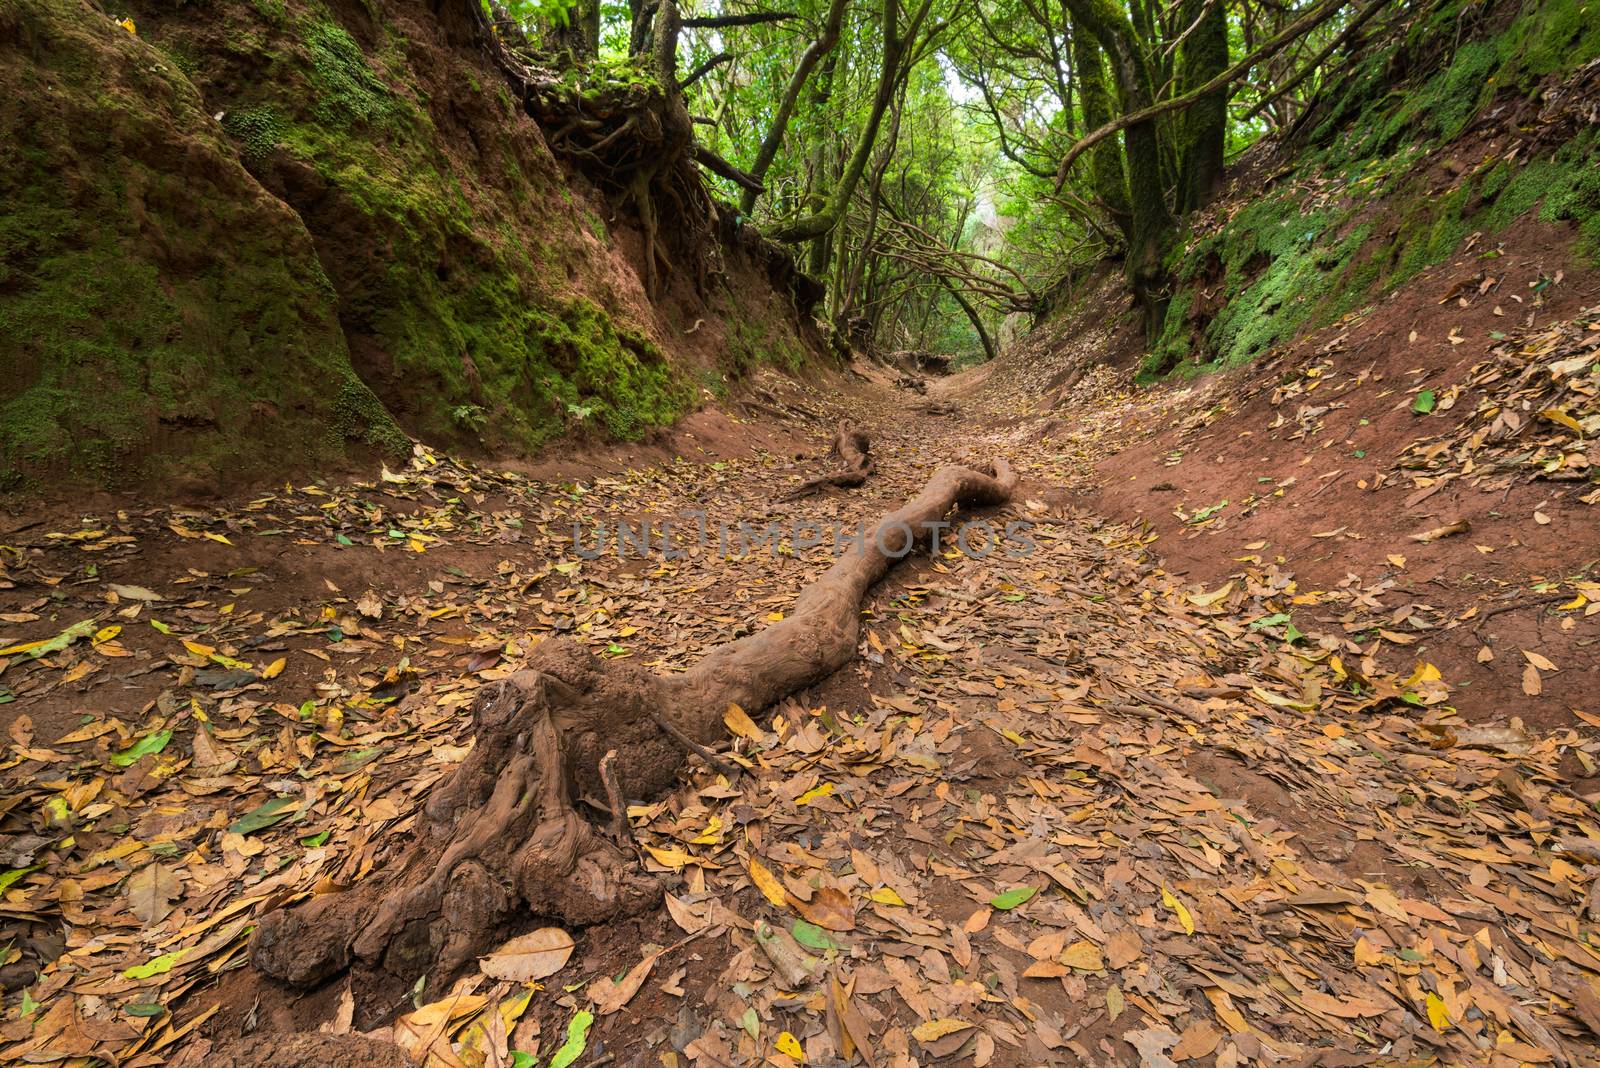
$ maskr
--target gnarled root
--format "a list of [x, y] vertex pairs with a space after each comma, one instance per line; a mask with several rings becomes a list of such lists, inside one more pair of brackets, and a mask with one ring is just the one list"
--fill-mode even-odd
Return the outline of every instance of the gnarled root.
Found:
[[[861, 599], [934, 523], [956, 506], [1002, 505], [1012, 497], [1018, 478], [1002, 460], [989, 471], [947, 466], [936, 472], [920, 494], [889, 515], [803, 593], [786, 619], [750, 636], [719, 646], [686, 673], [659, 678], [627, 662], [602, 662], [572, 640], [551, 640], [535, 649], [528, 669], [482, 691], [474, 710], [474, 748], [456, 770], [434, 787], [419, 816], [415, 840], [368, 881], [263, 917], [252, 947], [252, 960], [263, 972], [297, 986], [314, 985], [349, 967], [409, 987], [422, 974], [436, 990], [503, 939], [511, 922], [537, 916], [579, 927], [646, 911], [658, 903], [665, 883], [638, 868], [626, 830], [626, 797], [648, 798], [670, 787], [690, 750], [712, 759], [707, 746], [723, 734], [722, 715], [731, 701], [755, 712], [829, 675], [854, 657], [859, 636]], [[610, 814], [610, 838], [578, 811], [584, 799]], [[866, 437], [841, 425], [839, 439], [865, 459]]]
[[511, 915], [532, 913], [580, 926], [642, 911], [658, 902], [662, 885], [637, 870], [637, 863], [578, 813], [573, 794], [613, 797], [622, 784], [640, 794], [656, 793], [673, 780], [681, 760], [679, 746], [638, 710], [663, 700], [657, 681], [646, 672], [601, 664], [572, 642], [556, 641], [540, 648], [534, 658], [537, 666], [484, 691], [475, 709], [475, 747], [460, 767], [434, 789], [424, 807], [416, 841], [384, 875], [346, 892], [322, 895], [297, 908], [264, 917], [251, 953], [258, 968], [295, 985], [312, 985], [356, 963], [409, 982], [420, 974], [445, 980], [498, 942]]
[[876, 470], [875, 463], [870, 454], [870, 438], [865, 432], [840, 420], [830, 447], [830, 455], [838, 457], [843, 463], [842, 470], [809, 480], [785, 494], [783, 500], [792, 500], [815, 493], [825, 488], [855, 488], [861, 486]]

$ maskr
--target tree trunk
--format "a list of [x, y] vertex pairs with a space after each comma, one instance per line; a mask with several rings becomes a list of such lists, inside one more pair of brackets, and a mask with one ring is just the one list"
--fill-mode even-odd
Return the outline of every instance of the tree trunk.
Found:
[[[755, 159], [748, 172], [757, 182], [762, 183], [781, 146], [799, 96], [817, 63], [837, 45], [849, 0], [832, 0], [821, 33], [803, 52], [789, 81]], [[740, 211], [747, 216], [752, 212], [759, 196], [756, 191], [747, 189], [741, 198]]]
[[591, 61], [598, 56], [600, 21], [600, 0], [578, 0], [564, 11], [564, 21], [556, 17], [551, 17], [546, 33], [547, 38], [557, 50], [566, 52], [578, 63]]
[[[1162, 174], [1162, 151], [1157, 124], [1154, 118], [1132, 123], [1124, 132], [1130, 209], [1132, 217], [1125, 269], [1131, 287], [1144, 312], [1146, 340], [1153, 341], [1160, 332], [1166, 309], [1165, 256], [1175, 236], [1175, 224], [1167, 203]], [[1125, 115], [1141, 111], [1150, 106], [1152, 93], [1145, 60], [1136, 31], [1125, 15], [1109, 0], [1066, 0], [1077, 29], [1087, 28], [1094, 36], [1107, 56], [1118, 91], [1120, 109]]]
[[904, 63], [913, 53], [913, 47], [933, 0], [924, 0], [911, 21], [904, 36], [898, 32], [899, 0], [884, 0], [882, 62], [877, 86], [869, 113], [844, 171], [825, 205], [820, 211], [778, 228], [771, 236], [778, 241], [793, 242], [813, 239], [830, 232], [843, 216], [856, 187], [865, 170], [883, 118], [894, 96]]
[[[1072, 40], [1072, 52], [1086, 128], [1095, 129], [1112, 120], [1112, 106], [1101, 51], [1092, 34], [1082, 25], [1074, 25]], [[1108, 140], [1092, 149], [1089, 157], [1090, 179], [1095, 198], [1100, 201], [1114, 226], [1122, 235], [1125, 243], [1131, 243], [1132, 222], [1121, 150], [1115, 142]]]
[[[443, 989], [458, 973], [534, 916], [580, 927], [648, 910], [659, 903], [663, 882], [639, 870], [625, 851], [627, 798], [654, 797], [674, 784], [688, 749], [699, 752], [724, 734], [723, 714], [731, 703], [755, 713], [834, 672], [855, 656], [861, 624], [860, 605], [867, 591], [953, 508], [1004, 504], [1019, 481], [1009, 465], [997, 459], [989, 472], [951, 465], [938, 470], [918, 495], [882, 520], [799, 596], [788, 617], [762, 631], [715, 648], [688, 672], [659, 677], [628, 661], [602, 661], [571, 639], [549, 639], [533, 651], [529, 669], [482, 691], [474, 710], [474, 746], [464, 761], [430, 791], [408, 846], [366, 881], [263, 916], [250, 952], [257, 968], [297, 987], [315, 985], [354, 965], [364, 981], [390, 992], [407, 990], [423, 975], [431, 990]], [[610, 837], [578, 812], [577, 802], [602, 797], [610, 811]]]
[[[1178, 200], [1181, 213], [1186, 214], [1207, 205], [1220, 184], [1225, 160], [1228, 91], [1225, 87], [1205, 95], [1176, 117], [1176, 124], [1181, 132]], [[1185, 26], [1200, 20], [1181, 46], [1178, 92], [1185, 93], [1198, 89], [1229, 68], [1228, 28], [1224, 0], [1215, 0], [1201, 15], [1205, 0], [1185, 0], [1180, 21]]]

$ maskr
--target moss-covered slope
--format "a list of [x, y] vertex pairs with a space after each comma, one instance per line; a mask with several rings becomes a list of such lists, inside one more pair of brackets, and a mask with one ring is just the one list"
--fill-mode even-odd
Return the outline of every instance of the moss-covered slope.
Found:
[[482, 53], [466, 3], [389, 0], [0, 0], [0, 247], [0, 487], [141, 484], [181, 477], [212, 487], [340, 461], [351, 448], [406, 449], [406, 436], [492, 453], [526, 451], [567, 432], [633, 439], [671, 421], [758, 359], [789, 358], [806, 348], [794, 306], [764, 258], [731, 241], [722, 289], [708, 295], [681, 284], [651, 302], [639, 282], [639, 241], [626, 213], [562, 169]]
[[1145, 376], [1234, 365], [1258, 357], [1299, 334], [1357, 310], [1455, 254], [1476, 231], [1486, 256], [1494, 256], [1494, 236], [1532, 213], [1546, 222], [1566, 222], [1576, 231], [1578, 256], [1600, 263], [1600, 133], [1563, 100], [1593, 93], [1600, 47], [1600, 21], [1583, 0], [1439, 0], [1424, 7], [1403, 34], [1365, 48], [1289, 139], [1255, 149], [1253, 184], [1267, 171], [1275, 172], [1265, 193], [1256, 185], [1201, 219], [1173, 255], [1174, 290], [1163, 330], [1144, 365]]
[[[336, 299], [299, 218], [252, 180], [187, 79], [133, 33], [74, 0], [0, 0], [0, 277], [0, 491], [43, 475], [99, 485], [174, 474], [206, 482], [223, 470], [267, 472], [287, 452], [316, 463], [336, 458], [351, 438], [379, 445], [405, 443], [382, 407], [353, 372], [336, 315]], [[265, 437], [280, 442], [283, 452], [271, 457], [254, 445]]]
[[632, 279], [617, 278], [603, 223], [571, 190], [533, 122], [523, 116], [473, 41], [465, 5], [387, 2], [323, 4], [317, 0], [204, 0], [187, 6], [147, 0], [130, 5], [143, 34], [188, 73], [237, 145], [247, 169], [303, 217], [338, 296], [338, 310], [358, 370], [409, 432], [430, 440], [483, 439], [492, 447], [533, 447], [569, 427], [594, 425], [617, 437], [633, 437], [678, 415], [696, 396], [649, 333], [654, 310], [626, 293]]

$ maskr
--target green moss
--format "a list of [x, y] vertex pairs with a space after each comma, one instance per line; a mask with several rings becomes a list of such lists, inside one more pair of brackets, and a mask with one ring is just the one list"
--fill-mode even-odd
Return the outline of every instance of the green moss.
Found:
[[287, 8], [285, 0], [251, 0], [251, 6], [268, 22], [274, 24], [281, 24], [287, 20]]
[[[1180, 288], [1174, 294], [1168, 306], [1161, 336], [1142, 362], [1138, 374], [1138, 380], [1142, 382], [1152, 381], [1191, 358], [1192, 338], [1188, 319], [1194, 296], [1193, 288]], [[1193, 269], [1184, 281], [1193, 280]], [[1193, 263], [1198, 264], [1202, 260], [1196, 256]]]
[[1444, 141], [1452, 140], [1459, 135], [1488, 99], [1492, 97], [1494, 88], [1492, 75], [1499, 64], [1499, 57], [1493, 45], [1480, 42], [1467, 42], [1457, 50], [1449, 66], [1429, 84], [1418, 101], [1432, 128]]
[[391, 455], [402, 456], [410, 453], [411, 441], [395, 424], [384, 405], [368, 386], [352, 373], [346, 377], [333, 403], [329, 427], [334, 439], [330, 444], [337, 447], [347, 440], [358, 440], [371, 447]]
[[224, 114], [223, 127], [239, 146], [240, 153], [248, 160], [258, 160], [267, 157], [285, 136], [285, 124], [275, 108], [268, 104], [240, 109]]
[[316, 113], [323, 121], [341, 125], [352, 123], [376, 124], [386, 117], [392, 104], [392, 98], [387, 88], [371, 69], [360, 47], [343, 28], [329, 21], [316, 20], [304, 28], [304, 41], [311, 63], [311, 80], [318, 93]]
[[[327, 283], [300, 222], [251, 181], [206, 116], [195, 89], [140, 38], [107, 32], [68, 0], [48, 0], [25, 7], [26, 38], [51, 41], [51, 50], [16, 55], [0, 40], [0, 95], [20, 103], [13, 113], [48, 118], [0, 127], [7, 149], [0, 162], [0, 320], [0, 480], [10, 485], [45, 476], [57, 481], [119, 484], [181, 472], [192, 479], [272, 473], [284, 465], [331, 460], [343, 446], [324, 439], [330, 401], [353, 376]], [[366, 432], [393, 425], [380, 405], [364, 414]], [[176, 169], [173, 160], [206, 162]], [[77, 180], [59, 180], [69, 167]]]

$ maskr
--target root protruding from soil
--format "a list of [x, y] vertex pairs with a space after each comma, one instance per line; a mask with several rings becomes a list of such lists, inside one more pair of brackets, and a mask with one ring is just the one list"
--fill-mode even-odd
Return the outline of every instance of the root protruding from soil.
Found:
[[865, 432], [840, 420], [831, 444], [829, 455], [838, 458], [843, 465], [841, 470], [808, 480], [784, 495], [784, 500], [792, 500], [813, 494], [827, 488], [856, 488], [864, 484], [877, 470], [870, 452], [870, 438]]
[[[407, 987], [426, 974], [429, 989], [439, 989], [506, 937], [511, 924], [538, 916], [576, 928], [636, 914], [657, 906], [667, 882], [640, 869], [626, 827], [626, 799], [658, 796], [674, 783], [690, 749], [712, 760], [707, 747], [724, 734], [723, 713], [732, 702], [754, 713], [831, 674], [855, 656], [860, 627], [859, 605], [867, 591], [953, 508], [1004, 505], [1012, 496], [1018, 479], [1003, 460], [987, 471], [951, 465], [937, 470], [920, 494], [886, 517], [802, 593], [784, 621], [713, 650], [685, 674], [659, 677], [624, 661], [602, 661], [571, 639], [551, 639], [533, 651], [529, 668], [483, 690], [474, 706], [474, 747], [458, 768], [434, 787], [418, 817], [415, 837], [375, 875], [342, 892], [327, 893], [263, 917], [250, 952], [263, 972], [296, 986], [312, 986], [352, 967]], [[579, 813], [577, 801], [604, 798], [611, 818], [605, 831]], [[865, 460], [866, 437], [841, 425], [840, 440]]]

